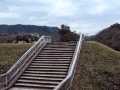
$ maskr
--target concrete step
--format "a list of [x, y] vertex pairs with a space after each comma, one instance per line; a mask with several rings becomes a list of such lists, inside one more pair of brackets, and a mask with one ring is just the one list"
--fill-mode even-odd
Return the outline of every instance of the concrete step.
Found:
[[27, 83], [36, 84], [49, 85], [58, 85], [59, 83], [60, 82], [54, 81], [48, 81], [50, 82], [46, 81], [34, 80], [28, 80], [20, 79], [16, 81], [18, 82], [16, 83]]
[[43, 52], [52, 53], [73, 53], [75, 51], [63, 51], [51, 50], [43, 50], [40, 52], [45, 53]]
[[56, 82], [60, 81], [59, 82], [63, 80], [63, 78], [56, 78], [44, 77], [46, 78], [42, 77], [38, 77], [26, 76], [22, 76], [18, 79], [30, 80], [34, 80], [45, 81], [49, 81], [47, 82], [52, 81], [58, 81]]
[[59, 72], [63, 71], [61, 72], [67, 72], [69, 70], [67, 69], [54, 69], [56, 68], [51, 69], [47, 68], [48, 69], [38, 68], [27, 68], [27, 70], [32, 71], [52, 71], [50, 72], [55, 71], [59, 71], [57, 72], [61, 71]]
[[50, 45], [55, 45], [64, 46], [71, 47], [69, 46], [73, 47], [77, 45], [75, 44], [63, 44], [65, 45], [61, 44], [52, 44]]
[[65, 49], [67, 50], [63, 49], [44, 49], [41, 51], [51, 51], [55, 52], [53, 51], [61, 52], [59, 51], [63, 52], [67, 51], [66, 52], [68, 51], [69, 53], [69, 51], [74, 52], [74, 50]]
[[38, 57], [72, 57], [73, 55], [74, 54], [66, 55], [62, 54], [64, 55], [47, 55], [43, 54], [45, 55], [38, 55]]
[[33, 61], [56, 61], [54, 62], [61, 61], [71, 61], [71, 57], [69, 60], [69, 58], [65, 59], [67, 58], [63, 59], [58, 58], [52, 59], [54, 58], [49, 58], [45, 59], [47, 58], [43, 58], [41, 59], [38, 58]]
[[63, 45], [55, 45], [49, 44], [44, 47], [47, 48], [45, 47], [53, 48], [75, 48], [75, 46]]
[[55, 75], [66, 75], [68, 73], [66, 72], [59, 72], [55, 71], [57, 72], [53, 71], [55, 72], [47, 71], [26, 71], [23, 73], [34, 74], [43, 74], [52, 75], [50, 74]]
[[38, 88], [26, 87], [14, 86], [8, 90], [52, 90], [54, 89], [42, 88]]
[[26, 76], [39, 77], [49, 77], [54, 78], [52, 77], [57, 78], [55, 77], [59, 78], [63, 78], [67, 75], [53, 75], [41, 74], [33, 74], [26, 73], [22, 74], [22, 76]]
[[68, 69], [70, 67], [66, 66], [34, 66], [30, 65], [29, 68], [41, 68], [48, 69], [46, 68], [53, 69], [55, 68], [56, 69]]
[[72, 57], [38, 57], [37, 55], [36, 59], [72, 59]]
[[43, 88], [48, 89], [46, 88], [52, 89], [57, 85], [46, 85], [34, 84], [22, 83], [15, 83], [14, 87], [15, 86], [26, 87], [39, 88]]
[[57, 62], [50, 60], [52, 61], [36, 61], [38, 60], [35, 61], [34, 59], [33, 63], [43, 63], [54, 64], [58, 64], [56, 63], [63, 64], [70, 64], [71, 61], [55, 61]]
[[68, 45], [75, 46], [77, 42], [53, 42], [49, 44], [50, 46], [50, 44], [55, 45]]
[[42, 53], [42, 52], [37, 55], [73, 55], [73, 53], [52, 53], [46, 52]]
[[70, 51], [68, 50], [72, 51], [70, 50], [74, 51], [74, 48], [49, 48], [47, 47], [42, 50], [55, 50], [66, 51]]
[[32, 66], [69, 66], [69, 64], [58, 64], [60, 63], [54, 64], [50, 64], [44, 63], [46, 64], [42, 63], [31, 63]]

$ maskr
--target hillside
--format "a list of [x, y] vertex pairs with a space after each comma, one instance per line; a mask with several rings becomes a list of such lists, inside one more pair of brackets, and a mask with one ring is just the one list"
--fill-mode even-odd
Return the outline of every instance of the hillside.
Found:
[[59, 34], [58, 33], [59, 28], [57, 27], [44, 26], [30, 25], [24, 25], [18, 24], [16, 25], [0, 25], [0, 33], [6, 33], [11, 35], [12, 34], [13, 35], [25, 33], [37, 33], [41, 36], [42, 35], [49, 35], [53, 37], [55, 37]]
[[16, 34], [21, 33], [39, 33], [40, 35], [44, 35], [42, 34], [47, 35], [53, 35], [58, 33], [58, 27], [43, 26], [31, 25], [26, 25], [19, 24], [15, 25], [0, 25], [0, 33]]
[[84, 42], [84, 44], [83, 44], [80, 56], [80, 61], [79, 59], [78, 64], [75, 76], [73, 80], [72, 90], [120, 90], [120, 52], [118, 52], [102, 44], [92, 41], [87, 41], [89, 42]]
[[31, 47], [31, 44], [0, 44], [0, 74], [6, 72], [16, 61], [17, 60], [22, 56], [25, 52], [26, 51]]

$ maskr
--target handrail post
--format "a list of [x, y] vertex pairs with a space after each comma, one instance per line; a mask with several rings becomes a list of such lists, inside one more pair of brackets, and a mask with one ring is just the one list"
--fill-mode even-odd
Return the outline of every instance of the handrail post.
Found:
[[50, 43], [51, 43], [51, 37], [46, 36], [45, 38], [45, 42]]
[[51, 43], [52, 40], [50, 36], [49, 39], [48, 43]]
[[8, 81], [8, 75], [5, 74], [5, 84], [7, 87]]

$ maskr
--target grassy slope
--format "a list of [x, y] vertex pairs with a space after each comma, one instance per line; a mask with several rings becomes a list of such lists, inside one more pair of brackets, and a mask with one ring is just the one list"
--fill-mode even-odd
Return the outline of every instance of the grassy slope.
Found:
[[29, 47], [30, 49], [31, 44], [0, 44], [0, 74], [6, 72], [16, 61], [17, 60], [26, 52], [24, 51], [27, 51]]
[[120, 90], [120, 52], [118, 52], [106, 46], [96, 42], [90, 41], [86, 42], [85, 41], [82, 47], [80, 58], [79, 62], [78, 60], [78, 65], [76, 73], [74, 78], [73, 81], [72, 89], [70, 90]]

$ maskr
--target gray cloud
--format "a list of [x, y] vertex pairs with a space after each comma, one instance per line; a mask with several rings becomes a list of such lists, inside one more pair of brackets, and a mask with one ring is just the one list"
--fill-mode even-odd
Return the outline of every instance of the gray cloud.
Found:
[[118, 0], [5, 0], [0, 2], [0, 24], [26, 24], [43, 25], [56, 26], [60, 26], [61, 24], [65, 24], [70, 25], [71, 29], [80, 33], [81, 32], [87, 34], [94, 34], [103, 29], [114, 23], [118, 22], [119, 24], [120, 20], [120, 11], [119, 13], [120, 5], [120, 1]]

